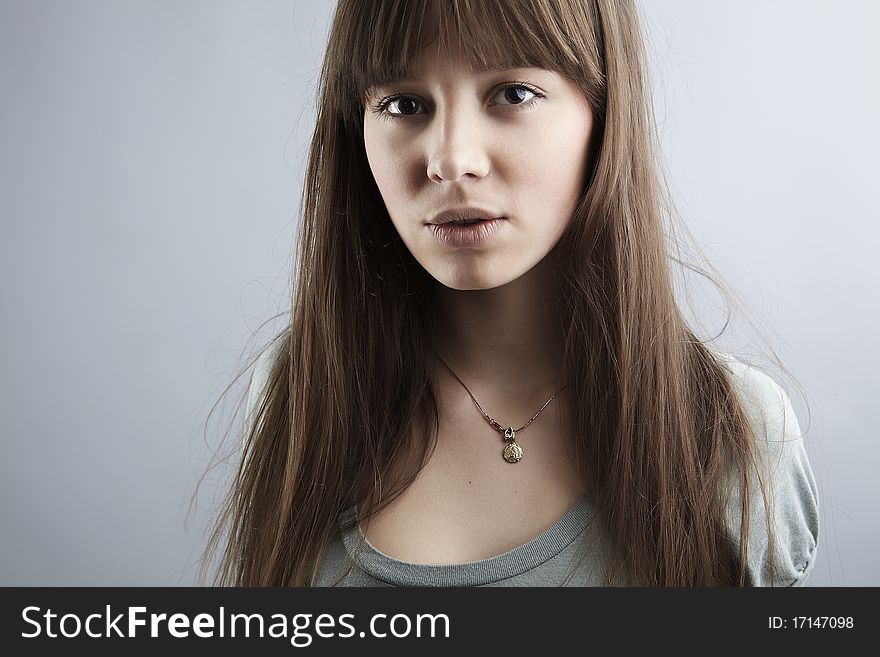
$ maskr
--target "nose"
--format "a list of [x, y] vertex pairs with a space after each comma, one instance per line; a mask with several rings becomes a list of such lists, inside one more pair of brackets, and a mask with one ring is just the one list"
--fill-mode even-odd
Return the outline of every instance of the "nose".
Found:
[[427, 129], [428, 151], [427, 174], [430, 180], [437, 183], [458, 181], [464, 177], [481, 178], [487, 176], [490, 169], [488, 147], [488, 131], [481, 119], [478, 104], [468, 105], [463, 100], [454, 105], [447, 103], [443, 109], [438, 108]]

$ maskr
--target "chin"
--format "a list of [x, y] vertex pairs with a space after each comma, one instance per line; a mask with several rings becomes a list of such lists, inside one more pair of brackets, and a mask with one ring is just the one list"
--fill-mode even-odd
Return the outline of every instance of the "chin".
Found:
[[435, 280], [446, 288], [459, 291], [473, 291], [494, 289], [505, 285], [513, 280], [508, 277], [500, 278], [496, 276], [482, 275], [471, 272], [462, 273], [458, 273], [439, 275], [434, 275]]
[[461, 291], [472, 291], [493, 289], [499, 286], [494, 285], [465, 285], [461, 284], [453, 285], [448, 285], [441, 282], [444, 286], [452, 290]]

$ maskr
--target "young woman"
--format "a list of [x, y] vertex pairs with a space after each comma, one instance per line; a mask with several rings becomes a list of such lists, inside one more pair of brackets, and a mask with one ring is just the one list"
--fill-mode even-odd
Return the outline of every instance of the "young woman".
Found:
[[307, 172], [290, 324], [258, 360], [249, 391], [245, 455], [208, 550], [227, 535], [218, 583], [244, 585], [574, 585], [729, 586], [802, 585], [813, 567], [819, 528], [816, 486], [789, 398], [772, 378], [699, 340], [687, 326], [673, 294], [638, 19], [631, 0], [338, 1], [320, 81], [317, 122]]

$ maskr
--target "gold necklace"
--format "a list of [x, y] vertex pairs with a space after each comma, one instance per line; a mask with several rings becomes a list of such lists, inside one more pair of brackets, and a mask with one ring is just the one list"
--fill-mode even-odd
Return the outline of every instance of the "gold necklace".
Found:
[[465, 389], [491, 427], [503, 434], [503, 440], [507, 443], [503, 450], [502, 455], [505, 460], [509, 463], [517, 463], [523, 458], [523, 451], [520, 445], [516, 441], [516, 434], [529, 425], [560, 392], [566, 388], [568, 384], [564, 385], [559, 391], [549, 398], [533, 417], [520, 428], [515, 429], [511, 426], [505, 427], [485, 413], [466, 385], [455, 373], [442, 357], [437, 355], [442, 363], [459, 382]]

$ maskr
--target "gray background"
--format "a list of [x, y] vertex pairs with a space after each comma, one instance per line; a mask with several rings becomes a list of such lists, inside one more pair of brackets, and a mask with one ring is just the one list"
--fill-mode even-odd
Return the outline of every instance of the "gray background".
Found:
[[[0, 451], [0, 585], [176, 585], [193, 583], [207, 518], [229, 471], [222, 466], [210, 471], [188, 516], [188, 502], [248, 382], [242, 378], [212, 415], [211, 407], [249, 358], [283, 323], [261, 323], [287, 308], [291, 252], [306, 148], [314, 118], [314, 89], [333, 4], [325, 2], [21, 1], [0, 1], [0, 298], [2, 302], [2, 439]], [[672, 190], [680, 213], [705, 253], [752, 314], [737, 317], [724, 338], [734, 351], [761, 353], [749, 326], [767, 337], [807, 394], [803, 397], [783, 378], [808, 437], [808, 450], [822, 495], [820, 552], [811, 585], [879, 585], [878, 442], [867, 412], [878, 387], [876, 260], [880, 214], [876, 192], [880, 86], [877, 75], [879, 6], [872, 2], [724, 2], [640, 1], [649, 30], [656, 113]], [[724, 321], [722, 298], [696, 277], [694, 313], [713, 335]]]

